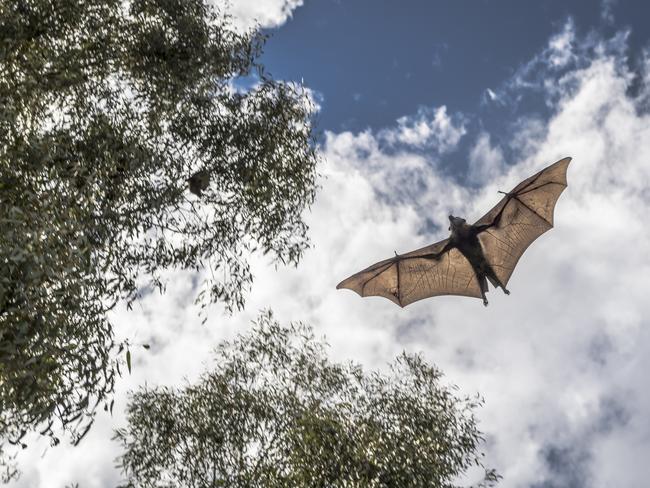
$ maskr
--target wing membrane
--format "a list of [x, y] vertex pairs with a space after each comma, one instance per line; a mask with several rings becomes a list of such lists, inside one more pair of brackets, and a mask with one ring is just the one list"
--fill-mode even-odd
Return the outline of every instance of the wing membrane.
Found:
[[432, 257], [444, 250], [449, 240], [447, 239], [403, 255], [379, 262], [344, 280], [336, 288], [349, 288], [362, 296], [382, 296], [403, 307], [418, 300], [439, 295], [459, 295], [471, 297], [481, 297], [480, 288], [471, 264], [467, 260], [457, 249], [453, 248], [443, 253], [437, 258]]
[[571, 158], [564, 158], [520, 183], [474, 225], [484, 225], [496, 222], [478, 235], [487, 260], [504, 286], [510, 278], [518, 261], [527, 248], [540, 236], [553, 227], [554, 208], [559, 197], [567, 185], [566, 174]]

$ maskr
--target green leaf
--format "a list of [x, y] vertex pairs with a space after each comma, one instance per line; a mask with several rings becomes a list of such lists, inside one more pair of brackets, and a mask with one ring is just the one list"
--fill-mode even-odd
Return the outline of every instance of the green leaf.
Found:
[[126, 354], [126, 361], [129, 374], [131, 374], [131, 355], [130, 350], [127, 349]]

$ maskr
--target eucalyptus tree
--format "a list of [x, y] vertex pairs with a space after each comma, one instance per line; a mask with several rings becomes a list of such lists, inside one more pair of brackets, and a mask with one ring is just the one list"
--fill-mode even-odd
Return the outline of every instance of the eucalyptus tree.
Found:
[[261, 315], [249, 333], [218, 346], [213, 369], [203, 374], [197, 382], [180, 387], [143, 387], [131, 395], [127, 411], [127, 426], [116, 431], [116, 438], [124, 450], [118, 461], [124, 475], [124, 486], [142, 488], [165, 486], [203, 488], [224, 486], [277, 488], [324, 487], [453, 487], [471, 468], [478, 469], [479, 486], [494, 486], [499, 476], [483, 465], [480, 449], [483, 438], [477, 427], [474, 411], [481, 403], [480, 398], [458, 397], [454, 387], [443, 385], [440, 372], [417, 355], [401, 354], [390, 366], [388, 372], [366, 372], [356, 364], [340, 364], [329, 360], [324, 342], [316, 339], [310, 327], [300, 323], [282, 327], [268, 312]]
[[76, 443], [91, 424], [95, 409], [109, 402], [115, 379], [115, 338], [106, 313], [119, 301], [133, 302], [144, 282], [163, 289], [165, 269], [211, 270], [197, 298], [204, 303], [220, 300], [230, 309], [243, 307], [245, 292], [253, 282], [246, 256], [258, 250], [281, 262], [296, 263], [307, 245], [306, 228], [300, 214], [313, 201], [317, 160], [311, 122], [313, 107], [307, 90], [298, 85], [272, 80], [258, 61], [264, 39], [257, 32], [238, 33], [227, 15], [200, 0], [1, 0], [0, 5], [0, 460], [9, 443], [22, 444], [25, 432], [37, 430], [58, 444], [60, 431], [67, 431]]

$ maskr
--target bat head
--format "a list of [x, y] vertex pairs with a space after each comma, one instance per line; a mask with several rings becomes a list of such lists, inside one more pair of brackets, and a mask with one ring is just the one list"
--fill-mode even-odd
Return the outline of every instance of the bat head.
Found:
[[454, 215], [449, 215], [450, 226], [449, 229], [451, 231], [457, 230], [461, 228], [466, 224], [466, 220], [462, 218], [453, 216]]

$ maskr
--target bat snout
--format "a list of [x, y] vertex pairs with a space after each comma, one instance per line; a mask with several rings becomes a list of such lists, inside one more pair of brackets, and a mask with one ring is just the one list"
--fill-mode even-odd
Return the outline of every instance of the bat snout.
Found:
[[452, 216], [454, 215], [449, 215], [449, 219], [450, 223], [452, 226], [457, 225], [462, 225], [464, 222], [465, 224], [465, 219], [458, 217]]

